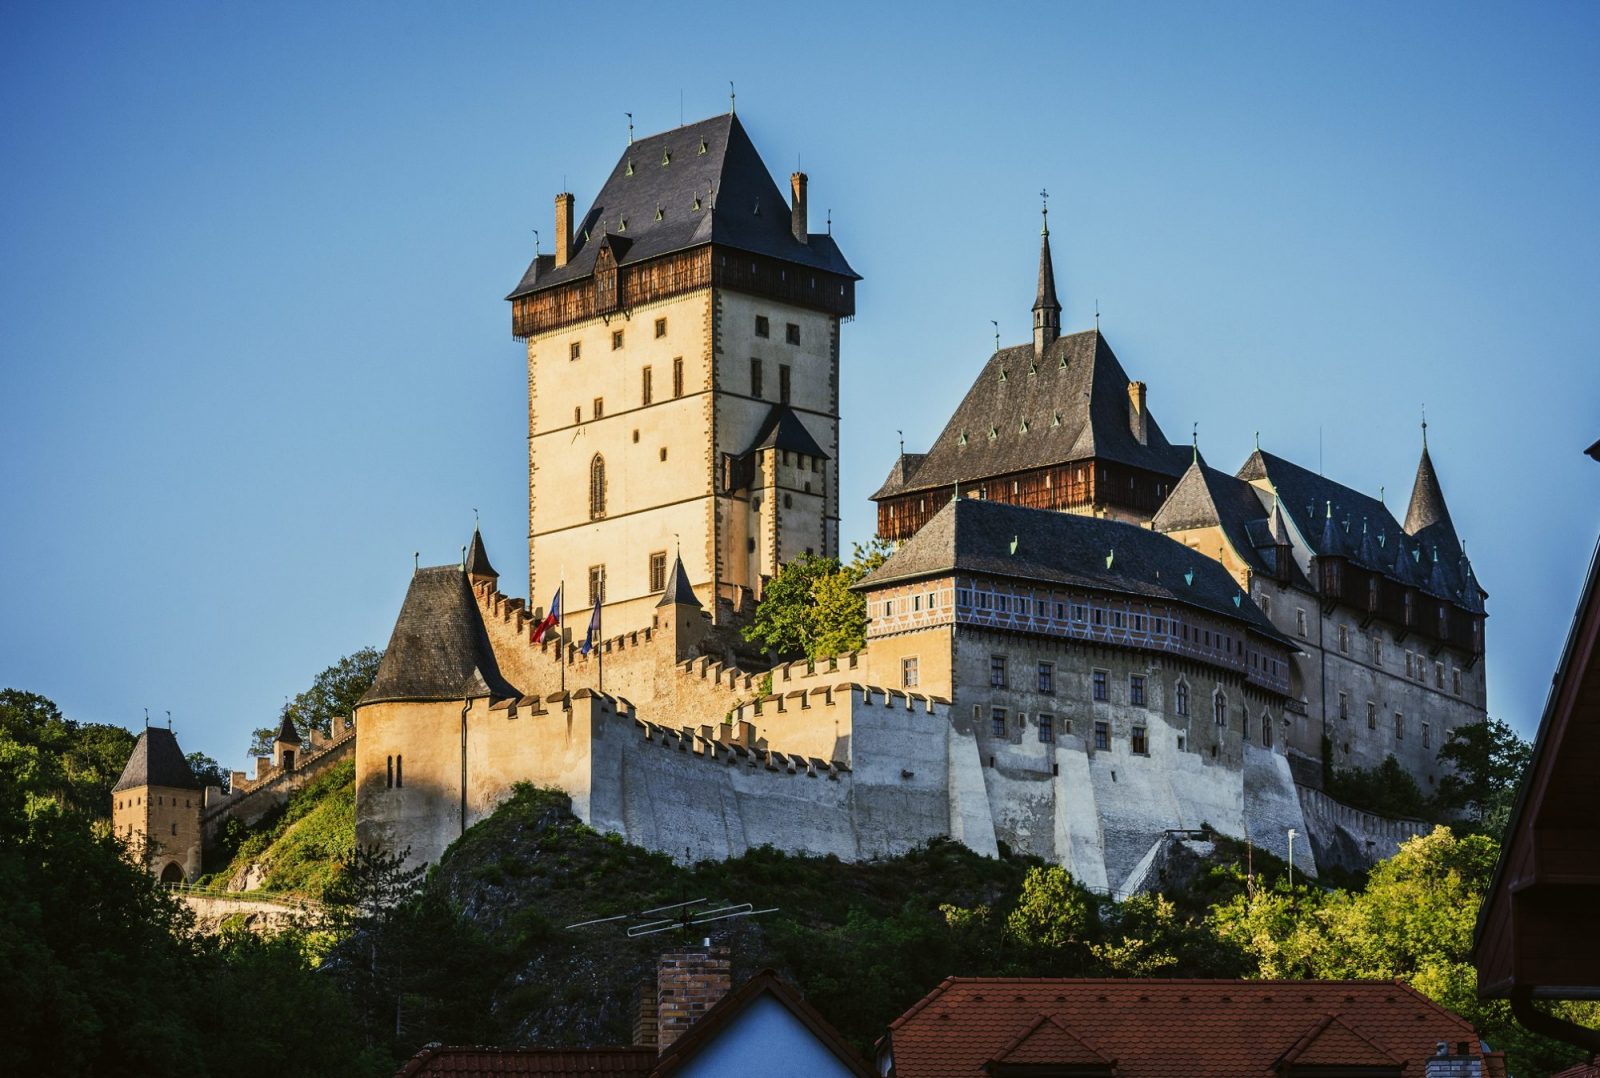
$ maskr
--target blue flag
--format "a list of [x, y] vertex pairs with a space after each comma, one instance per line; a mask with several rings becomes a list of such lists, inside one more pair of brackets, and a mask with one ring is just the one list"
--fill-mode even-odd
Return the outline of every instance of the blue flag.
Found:
[[589, 654], [597, 640], [601, 624], [601, 606], [598, 594], [595, 599], [591, 618], [584, 639], [580, 647], [581, 654], [585, 656]]

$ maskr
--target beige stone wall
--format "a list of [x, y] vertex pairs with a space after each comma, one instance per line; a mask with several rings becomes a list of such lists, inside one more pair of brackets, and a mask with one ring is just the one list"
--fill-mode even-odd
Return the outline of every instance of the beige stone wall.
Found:
[[178, 864], [186, 883], [199, 877], [202, 868], [201, 791], [162, 787], [136, 787], [113, 794], [112, 819], [114, 833], [129, 844], [131, 850], [138, 851], [148, 841], [148, 869], [159, 878], [170, 864]]

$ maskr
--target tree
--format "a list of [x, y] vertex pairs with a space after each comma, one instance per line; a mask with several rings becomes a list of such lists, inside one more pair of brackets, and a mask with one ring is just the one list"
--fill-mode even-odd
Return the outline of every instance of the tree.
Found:
[[342, 658], [316, 675], [311, 686], [289, 701], [280, 712], [278, 723], [270, 727], [256, 728], [247, 754], [253, 757], [269, 757], [283, 716], [288, 714], [302, 739], [308, 739], [311, 730], [316, 729], [325, 735], [332, 733], [333, 719], [352, 714], [359, 699], [372, 685], [383, 655], [383, 650], [367, 647]]
[[109, 814], [111, 790], [126, 763], [135, 742], [133, 734], [118, 726], [95, 723], [81, 724], [64, 717], [54, 703], [41, 695], [14, 689], [0, 690], [0, 742], [30, 796], [55, 798], [66, 805], [96, 817]]
[[1327, 785], [1327, 794], [1353, 807], [1385, 816], [1424, 819], [1433, 819], [1433, 807], [1414, 779], [1399, 762], [1391, 753], [1378, 768], [1370, 769], [1334, 769]]
[[231, 777], [215, 759], [199, 751], [188, 753], [186, 760], [195, 777], [203, 787], [212, 786], [220, 786], [225, 793], [229, 790]]
[[1439, 758], [1453, 766], [1453, 773], [1445, 775], [1438, 784], [1437, 802], [1447, 813], [1463, 813], [1484, 833], [1499, 838], [1508, 823], [1522, 775], [1531, 760], [1532, 746], [1517, 735], [1507, 723], [1494, 719], [1456, 728], [1438, 752]]
[[806, 555], [789, 562], [767, 586], [751, 626], [745, 630], [745, 639], [760, 643], [779, 655], [803, 655], [813, 661], [864, 648], [867, 619], [865, 598], [852, 587], [889, 557], [890, 545], [877, 539], [866, 545], [855, 544], [851, 561], [842, 565], [837, 559]]

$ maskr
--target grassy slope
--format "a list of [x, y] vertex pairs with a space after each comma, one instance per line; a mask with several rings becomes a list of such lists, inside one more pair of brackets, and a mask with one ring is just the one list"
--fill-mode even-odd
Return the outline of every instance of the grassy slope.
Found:
[[225, 833], [217, 858], [222, 864], [208, 864], [209, 873], [198, 882], [202, 886], [225, 886], [253, 865], [258, 870], [260, 889], [288, 892], [319, 899], [338, 873], [339, 858], [355, 848], [354, 812], [355, 788], [354, 761], [343, 761], [293, 795], [282, 809], [276, 810], [251, 827], [235, 826]]

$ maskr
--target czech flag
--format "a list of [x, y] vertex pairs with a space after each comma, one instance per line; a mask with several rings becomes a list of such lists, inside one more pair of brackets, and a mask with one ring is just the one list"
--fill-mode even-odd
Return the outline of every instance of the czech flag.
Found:
[[598, 594], [595, 600], [591, 617], [585, 637], [580, 647], [581, 654], [587, 656], [592, 649], [600, 631], [601, 617], [601, 606]]
[[532, 643], [537, 644], [541, 643], [548, 630], [557, 625], [561, 616], [562, 594], [562, 588], [558, 587], [557, 591], [552, 599], [547, 616], [537, 627], [532, 636]]

